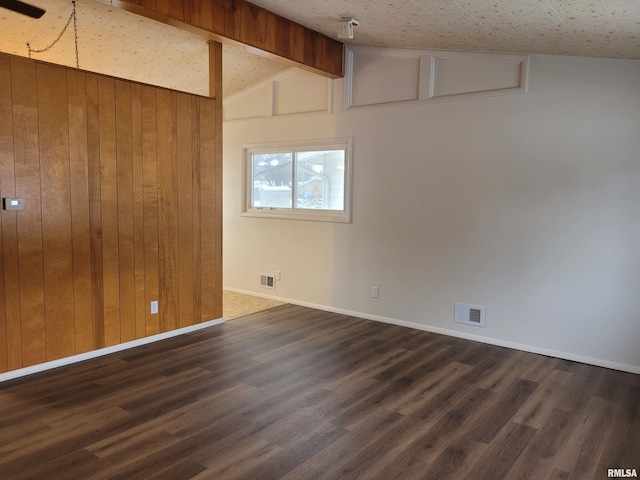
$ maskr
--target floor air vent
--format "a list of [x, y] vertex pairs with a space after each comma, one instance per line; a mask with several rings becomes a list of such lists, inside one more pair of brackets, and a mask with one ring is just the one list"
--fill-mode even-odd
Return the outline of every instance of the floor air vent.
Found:
[[485, 307], [465, 304], [455, 303], [454, 316], [455, 322], [464, 324], [484, 327], [485, 313]]
[[264, 288], [275, 289], [275, 280], [274, 276], [270, 275], [261, 275], [260, 278], [260, 286]]

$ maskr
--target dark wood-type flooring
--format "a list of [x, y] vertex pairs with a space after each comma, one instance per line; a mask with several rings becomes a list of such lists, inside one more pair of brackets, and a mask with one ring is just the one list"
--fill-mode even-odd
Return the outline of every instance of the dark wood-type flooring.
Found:
[[479, 343], [288, 305], [284, 305], [212, 328], [121, 353], [0, 384], [0, 479], [166, 479], [276, 479], [280, 480], [361, 479], [550, 479], [606, 479], [608, 468], [640, 468], [640, 376]]

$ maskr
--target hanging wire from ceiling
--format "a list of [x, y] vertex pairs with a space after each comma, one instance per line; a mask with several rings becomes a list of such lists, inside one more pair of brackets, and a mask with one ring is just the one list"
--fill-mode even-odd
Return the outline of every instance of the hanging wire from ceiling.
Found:
[[48, 46], [42, 49], [37, 50], [31, 47], [30, 43], [27, 43], [28, 55], [29, 58], [32, 58], [32, 54], [37, 53], [42, 53], [47, 51], [57, 44], [64, 34], [69, 26], [73, 19], [74, 34], [75, 46], [75, 52], [76, 68], [80, 69], [79, 64], [78, 34], [77, 28], [76, 1], [72, 0], [72, 11], [66, 24], [56, 39]]

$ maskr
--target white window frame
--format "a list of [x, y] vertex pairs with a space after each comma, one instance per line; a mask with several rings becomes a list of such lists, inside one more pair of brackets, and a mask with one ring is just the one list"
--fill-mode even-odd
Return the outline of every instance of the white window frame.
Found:
[[[352, 138], [338, 138], [293, 142], [284, 142], [261, 144], [253, 144], [243, 145], [243, 209], [241, 215], [247, 217], [254, 217], [316, 221], [347, 223], [351, 223], [351, 187], [352, 165]], [[292, 153], [319, 150], [332, 150], [344, 150], [345, 154], [344, 177], [344, 195], [343, 210], [304, 209], [295, 207], [295, 199], [293, 199], [292, 208], [276, 207], [253, 207], [251, 198], [253, 182], [252, 165], [252, 155], [260, 153]], [[295, 184], [295, 158], [292, 162], [293, 168], [292, 179]]]

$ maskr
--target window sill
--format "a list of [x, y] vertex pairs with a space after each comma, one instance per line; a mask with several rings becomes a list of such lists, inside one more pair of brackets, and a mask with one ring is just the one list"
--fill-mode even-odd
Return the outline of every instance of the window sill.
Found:
[[276, 209], [264, 208], [262, 209], [251, 209], [241, 213], [241, 217], [264, 218], [270, 218], [291, 220], [314, 221], [338, 223], [351, 223], [350, 215], [344, 211], [305, 211], [282, 209]]

